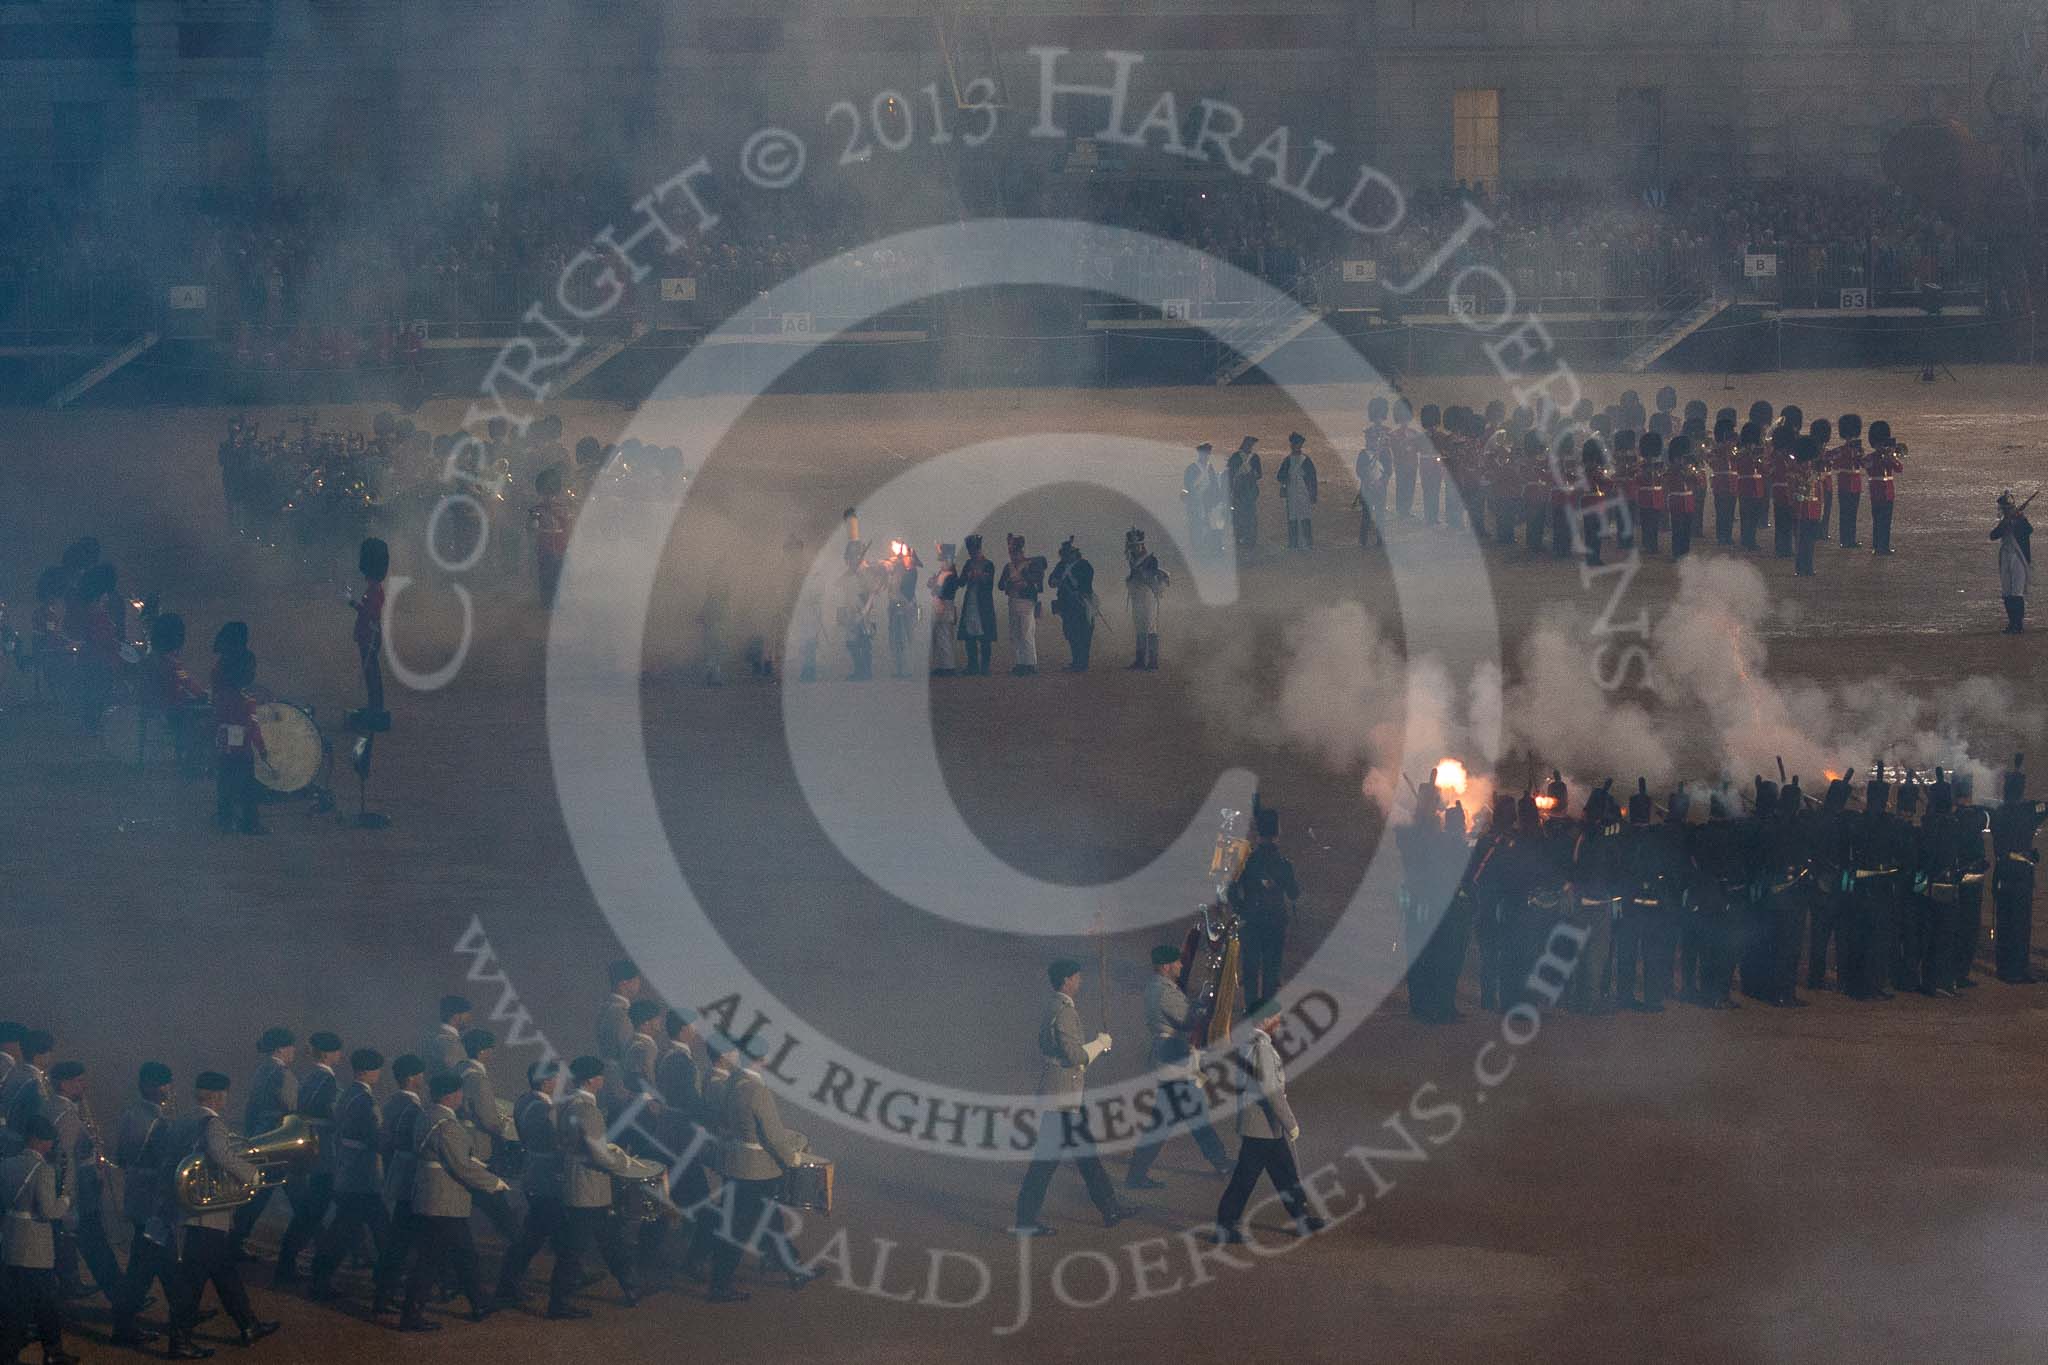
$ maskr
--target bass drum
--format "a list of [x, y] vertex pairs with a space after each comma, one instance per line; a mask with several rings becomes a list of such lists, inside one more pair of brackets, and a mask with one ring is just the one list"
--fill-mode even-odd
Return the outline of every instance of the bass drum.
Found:
[[319, 773], [323, 756], [323, 741], [309, 711], [289, 703], [269, 702], [252, 707], [257, 726], [262, 736], [265, 752], [256, 757], [254, 766], [256, 779], [265, 787], [281, 793], [294, 793], [308, 786]]
[[175, 740], [162, 715], [148, 716], [138, 705], [123, 703], [106, 708], [99, 721], [99, 736], [103, 751], [119, 762], [146, 764], [175, 758]]

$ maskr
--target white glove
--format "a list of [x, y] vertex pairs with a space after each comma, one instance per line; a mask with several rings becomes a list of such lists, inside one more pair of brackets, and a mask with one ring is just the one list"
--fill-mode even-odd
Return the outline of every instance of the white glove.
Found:
[[1298, 1124], [1289, 1129], [1287, 1136], [1290, 1142], [1298, 1140], [1301, 1131]]
[[1112, 1044], [1111, 1036], [1105, 1032], [1099, 1034], [1090, 1042], [1084, 1046], [1084, 1053], [1088, 1062], [1092, 1063], [1101, 1055], [1110, 1051]]

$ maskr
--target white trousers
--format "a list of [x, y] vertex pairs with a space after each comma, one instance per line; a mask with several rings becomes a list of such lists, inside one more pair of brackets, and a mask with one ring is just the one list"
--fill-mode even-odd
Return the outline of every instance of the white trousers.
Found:
[[936, 670], [957, 670], [956, 639], [957, 618], [950, 605], [942, 602], [935, 603], [932, 624], [931, 667]]
[[1037, 666], [1035, 603], [1028, 598], [1014, 597], [1009, 599], [1009, 617], [1015, 662], [1017, 666]]

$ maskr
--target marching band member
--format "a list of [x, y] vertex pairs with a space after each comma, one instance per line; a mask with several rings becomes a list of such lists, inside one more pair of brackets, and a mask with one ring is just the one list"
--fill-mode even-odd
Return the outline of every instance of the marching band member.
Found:
[[121, 1172], [122, 1211], [133, 1227], [122, 1292], [113, 1319], [112, 1344], [138, 1348], [157, 1338], [155, 1330], [143, 1328], [136, 1319], [153, 1281], [162, 1284], [168, 1301], [176, 1295], [177, 1263], [167, 1247], [150, 1236], [152, 1222], [161, 1214], [166, 1194], [159, 1181], [164, 1156], [162, 1145], [175, 1118], [171, 1097], [172, 1071], [162, 1063], [149, 1060], [138, 1069], [138, 1097], [129, 1101], [117, 1120], [114, 1159]]
[[1828, 455], [1833, 434], [1833, 424], [1823, 417], [1813, 420], [1808, 433], [1815, 441], [1818, 451], [1814, 464], [1814, 476], [1822, 503], [1822, 511], [1819, 523], [1819, 541], [1826, 541], [1833, 512], [1834, 496], [1834, 479]]
[[1055, 1230], [1040, 1221], [1040, 1212], [1049, 1184], [1060, 1163], [1071, 1156], [1079, 1169], [1090, 1198], [1102, 1216], [1105, 1227], [1114, 1227], [1132, 1212], [1120, 1204], [1089, 1133], [1082, 1105], [1085, 1069], [1111, 1048], [1112, 1038], [1104, 1031], [1084, 1043], [1076, 1001], [1081, 979], [1081, 964], [1063, 957], [1050, 964], [1046, 972], [1053, 991], [1042, 1016], [1037, 1041], [1040, 1057], [1038, 1125], [1033, 1154], [1018, 1194], [1013, 1234], [1022, 1237], [1048, 1236]]
[[430, 1081], [431, 1105], [417, 1124], [412, 1199], [416, 1256], [407, 1278], [399, 1322], [400, 1331], [423, 1332], [438, 1330], [440, 1324], [425, 1318], [421, 1311], [428, 1285], [444, 1273], [471, 1304], [470, 1321], [482, 1321], [496, 1306], [483, 1296], [469, 1223], [473, 1195], [502, 1194], [509, 1186], [485, 1166], [474, 1150], [470, 1136], [451, 1106], [462, 1087], [461, 1077], [445, 1073]]
[[660, 1175], [660, 1166], [629, 1156], [607, 1142], [598, 1096], [606, 1087], [606, 1062], [588, 1054], [572, 1061], [569, 1072], [575, 1087], [556, 1110], [557, 1147], [563, 1164], [563, 1215], [556, 1243], [547, 1317], [558, 1319], [588, 1317], [589, 1312], [574, 1305], [570, 1298], [580, 1287], [583, 1260], [594, 1242], [620, 1289], [623, 1303], [629, 1307], [638, 1302], [633, 1268], [625, 1246], [623, 1224], [613, 1213], [613, 1176], [642, 1180]]
[[1159, 1189], [1164, 1185], [1148, 1175], [1162, 1147], [1173, 1133], [1184, 1128], [1219, 1176], [1229, 1175], [1229, 1159], [1209, 1120], [1206, 1101], [1199, 1088], [1200, 1056], [1190, 1040], [1190, 1005], [1179, 985], [1181, 948], [1170, 944], [1155, 945], [1150, 955], [1152, 973], [1145, 990], [1146, 1018], [1156, 1082], [1158, 1127], [1134, 1150], [1124, 1183], [1126, 1190]]
[[[197, 1346], [192, 1339], [204, 1290], [211, 1284], [224, 1310], [238, 1328], [238, 1343], [247, 1347], [279, 1330], [278, 1322], [257, 1319], [243, 1284], [232, 1229], [236, 1216], [225, 1209], [189, 1210], [171, 1196], [167, 1201], [181, 1235], [179, 1293], [170, 1306], [170, 1359], [210, 1358], [213, 1349]], [[199, 1155], [229, 1181], [247, 1185], [259, 1181], [260, 1169], [241, 1155], [221, 1116], [231, 1082], [223, 1073], [207, 1071], [194, 1078], [195, 1108], [172, 1125], [161, 1182], [167, 1194], [175, 1188], [175, 1167], [189, 1155]]]
[[1737, 446], [1735, 422], [1731, 412], [1717, 419], [1707, 460], [1710, 472], [1716, 544], [1730, 548], [1734, 542], [1734, 530], [1738, 499], [1735, 457]]
[[342, 1040], [333, 1032], [321, 1031], [308, 1036], [313, 1065], [300, 1080], [298, 1103], [294, 1112], [303, 1119], [318, 1139], [318, 1160], [314, 1171], [294, 1178], [287, 1191], [292, 1203], [293, 1213], [281, 1240], [272, 1287], [296, 1285], [303, 1280], [298, 1263], [300, 1251], [314, 1240], [332, 1203], [334, 1164], [339, 1151], [331, 1136], [335, 1106], [341, 1094], [336, 1068], [342, 1051]]
[[712, 1252], [712, 1276], [708, 1297], [711, 1302], [738, 1302], [750, 1297], [732, 1284], [744, 1251], [752, 1248], [767, 1261], [762, 1239], [769, 1241], [793, 1291], [802, 1289], [821, 1272], [805, 1270], [788, 1238], [778, 1197], [784, 1171], [799, 1164], [807, 1140], [783, 1126], [774, 1095], [756, 1065], [766, 1056], [766, 1044], [757, 1036], [738, 1041], [734, 1049], [742, 1057], [722, 1094], [719, 1110], [720, 1145], [719, 1170], [733, 1190], [728, 1233], [717, 1240]]
[[384, 1101], [381, 1114], [382, 1134], [378, 1147], [384, 1163], [383, 1196], [391, 1203], [390, 1232], [377, 1261], [374, 1277], [372, 1317], [388, 1313], [416, 1233], [412, 1202], [417, 1126], [425, 1112], [426, 1064], [419, 1055], [403, 1054], [391, 1064], [396, 1091]]
[[1737, 487], [1742, 549], [1753, 551], [1759, 550], [1758, 536], [1766, 518], [1766, 460], [1763, 443], [1763, 427], [1752, 421], [1742, 426], [1733, 462]]
[[1058, 562], [1051, 572], [1049, 583], [1055, 593], [1053, 609], [1060, 622], [1071, 655], [1067, 672], [1087, 672], [1095, 624], [1096, 603], [1093, 591], [1093, 566], [1084, 556], [1072, 535], [1060, 545]]
[[[494, 1034], [486, 1029], [469, 1029], [463, 1035], [465, 1058], [452, 1072], [462, 1082], [460, 1102], [452, 1106], [466, 1127], [471, 1145], [479, 1159], [489, 1164], [500, 1145], [516, 1141], [516, 1134], [504, 1110], [500, 1106], [489, 1077], [488, 1062], [498, 1043]], [[478, 1192], [473, 1199], [507, 1241], [517, 1236], [520, 1224], [503, 1192]]]
[[[252, 1136], [272, 1131], [298, 1107], [299, 1090], [298, 1079], [290, 1067], [297, 1053], [294, 1033], [281, 1026], [271, 1026], [260, 1035], [256, 1048], [263, 1056], [252, 1079], [244, 1117], [244, 1133]], [[277, 1188], [267, 1185], [258, 1190], [254, 1198], [235, 1209], [231, 1230], [231, 1249], [239, 1260], [249, 1233], [262, 1216]], [[296, 1198], [300, 1189], [287, 1190], [287, 1198]]]
[[1254, 1005], [1245, 1017], [1251, 1032], [1239, 1051], [1241, 1080], [1237, 1114], [1240, 1153], [1217, 1210], [1215, 1240], [1220, 1244], [1243, 1243], [1242, 1216], [1261, 1175], [1269, 1177], [1301, 1236], [1311, 1235], [1327, 1226], [1326, 1220], [1312, 1212], [1299, 1176], [1292, 1147], [1301, 1130], [1286, 1097], [1284, 1068], [1271, 1036], [1284, 1022], [1277, 1001], [1267, 1000]]
[[1867, 456], [1862, 443], [1863, 424], [1860, 415], [1848, 412], [1840, 417], [1836, 429], [1842, 441], [1827, 453], [1828, 464], [1836, 481], [1839, 507], [1839, 543], [1842, 548], [1858, 548], [1857, 524], [1862, 495]]
[[1573, 434], [1568, 430], [1559, 437], [1554, 453], [1556, 469], [1552, 471], [1547, 460], [1543, 479], [1549, 503], [1551, 551], [1553, 559], [1566, 559], [1574, 553], [1574, 545], [1572, 508], [1580, 490], [1575, 489], [1574, 464], [1579, 464], [1578, 483], [1586, 478], [1581, 450]]
[[1012, 533], [1007, 536], [1008, 560], [995, 586], [1008, 597], [1008, 613], [1015, 659], [1012, 675], [1028, 676], [1037, 674], [1036, 626], [1045, 574], [1045, 561], [1042, 556], [1026, 558], [1024, 536]]
[[86, 1067], [74, 1060], [58, 1063], [51, 1072], [52, 1097], [46, 1114], [59, 1136], [53, 1159], [72, 1208], [57, 1226], [60, 1281], [68, 1286], [77, 1283], [77, 1262], [82, 1260], [92, 1274], [94, 1284], [112, 1305], [116, 1316], [133, 1316], [122, 1299], [125, 1281], [120, 1263], [108, 1241], [105, 1228], [106, 1205], [111, 1193], [103, 1177], [102, 1162], [110, 1156], [99, 1147], [99, 1136], [85, 1121]]
[[996, 573], [993, 563], [982, 554], [983, 538], [978, 534], [968, 534], [964, 542], [968, 557], [959, 574], [958, 603], [959, 621], [958, 636], [966, 646], [968, 675], [988, 676], [993, 646], [998, 634], [997, 618], [993, 606]]
[[695, 1012], [687, 1008], [668, 1009], [662, 1023], [669, 1042], [656, 1067], [656, 1086], [663, 1103], [662, 1139], [670, 1152], [687, 1158], [674, 1178], [673, 1198], [683, 1208], [697, 1208], [694, 1233], [683, 1260], [683, 1271], [693, 1278], [704, 1279], [718, 1220], [706, 1205], [709, 1196], [708, 1163], [717, 1148], [705, 1128], [716, 1125], [708, 1104], [709, 1080], [700, 1068], [692, 1046], [697, 1037]]
[[4, 1105], [8, 1090], [8, 1081], [22, 1060], [22, 1045], [26, 1030], [24, 1025], [15, 1020], [0, 1020], [0, 1120], [4, 1120], [5, 1110]]
[[72, 1201], [60, 1192], [57, 1167], [51, 1156], [58, 1136], [50, 1120], [37, 1114], [22, 1131], [24, 1149], [0, 1163], [0, 1197], [6, 1198], [4, 1234], [0, 1236], [0, 1284], [4, 1284], [6, 1303], [0, 1313], [0, 1358], [14, 1360], [32, 1337], [41, 1342], [45, 1365], [75, 1365], [79, 1358], [64, 1351], [56, 1266], [57, 1226], [71, 1213]]
[[416, 1055], [432, 1074], [455, 1071], [466, 1055], [461, 1036], [469, 1025], [472, 1013], [472, 1003], [462, 995], [449, 994], [440, 998], [437, 1009], [439, 1024], [423, 1043]]
[[1896, 478], [1902, 471], [1907, 448], [1895, 441], [1888, 422], [1880, 420], [1871, 424], [1868, 433], [1871, 447], [1868, 459], [1869, 484], [1874, 554], [1891, 555], [1891, 530], [1895, 508]]
[[268, 757], [263, 737], [253, 715], [252, 687], [256, 676], [256, 656], [245, 650], [222, 657], [220, 686], [213, 693], [212, 704], [216, 738], [216, 827], [223, 833], [235, 831], [252, 836], [266, 833], [256, 814], [261, 792], [253, 770], [256, 756]]
[[332, 1166], [334, 1217], [319, 1237], [309, 1276], [309, 1296], [318, 1301], [337, 1297], [331, 1278], [345, 1256], [355, 1250], [366, 1228], [378, 1256], [387, 1244], [389, 1229], [382, 1197], [383, 1182], [380, 1157], [381, 1117], [373, 1092], [384, 1068], [384, 1056], [373, 1048], [358, 1048], [350, 1055], [351, 1083], [336, 1104], [330, 1129], [336, 1153]]
[[1170, 575], [1146, 547], [1144, 532], [1137, 527], [1126, 532], [1127, 592], [1131, 612], [1135, 657], [1130, 669], [1156, 672], [1159, 666], [1159, 624], [1161, 599], [1171, 580]]
[[1685, 432], [1673, 439], [1668, 449], [1667, 500], [1670, 522], [1672, 559], [1681, 559], [1690, 553], [1701, 502], [1705, 471], [1698, 454], [1694, 437]]
[[1795, 557], [1796, 539], [1799, 510], [1792, 500], [1791, 477], [1799, 431], [1799, 424], [1789, 420], [1798, 409], [1788, 407], [1778, 426], [1771, 430], [1767, 463], [1771, 503], [1771, 515], [1774, 533], [1774, 552], [1777, 558]]
[[25, 1030], [21, 1046], [22, 1061], [8, 1073], [5, 1083], [0, 1085], [0, 1112], [4, 1112], [7, 1128], [16, 1133], [21, 1132], [30, 1118], [44, 1114], [52, 1095], [47, 1072], [54, 1053], [54, 1038], [47, 1030]]
[[1824, 514], [1819, 442], [1811, 434], [1795, 438], [1792, 464], [1786, 475], [1787, 499], [1786, 512], [1794, 521], [1795, 549], [1795, 574], [1799, 576], [1815, 576], [1814, 551], [1821, 534], [1821, 525]]
[[501, 1263], [495, 1297], [501, 1306], [522, 1306], [524, 1302], [523, 1280], [534, 1255], [558, 1235], [562, 1216], [562, 1166], [555, 1127], [554, 1100], [562, 1069], [558, 1061], [545, 1059], [530, 1066], [527, 1075], [528, 1088], [514, 1103], [512, 1118], [525, 1156], [519, 1179], [527, 1210], [518, 1235], [512, 1240]]
[[939, 565], [927, 582], [932, 614], [931, 635], [931, 675], [937, 677], [951, 677], [958, 673], [956, 638], [959, 616], [956, 599], [961, 581], [955, 563], [956, 547], [951, 543], [939, 543], [936, 548]]

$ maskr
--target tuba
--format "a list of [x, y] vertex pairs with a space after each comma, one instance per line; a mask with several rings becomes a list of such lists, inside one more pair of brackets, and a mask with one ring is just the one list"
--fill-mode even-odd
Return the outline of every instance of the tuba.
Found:
[[1229, 908], [1229, 892], [1250, 853], [1250, 842], [1238, 828], [1244, 812], [1223, 809], [1210, 867], [1215, 898], [1201, 907], [1184, 940], [1179, 985], [1189, 1000], [1188, 1030], [1196, 1046], [1212, 1046], [1227, 1038], [1239, 1007], [1240, 964], [1239, 918]]
[[311, 1166], [318, 1157], [320, 1140], [313, 1126], [300, 1115], [286, 1116], [276, 1128], [252, 1138], [244, 1138], [238, 1154], [260, 1168], [256, 1180], [246, 1184], [229, 1177], [198, 1152], [186, 1157], [174, 1169], [173, 1190], [178, 1206], [190, 1213], [202, 1213], [240, 1206], [251, 1201], [262, 1188], [282, 1184], [288, 1176]]

